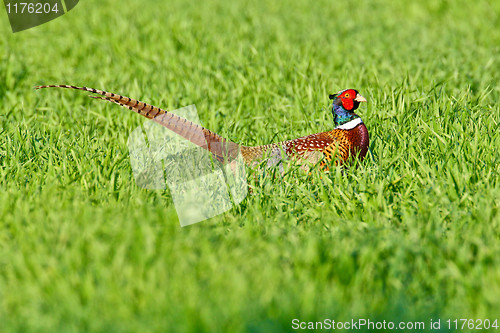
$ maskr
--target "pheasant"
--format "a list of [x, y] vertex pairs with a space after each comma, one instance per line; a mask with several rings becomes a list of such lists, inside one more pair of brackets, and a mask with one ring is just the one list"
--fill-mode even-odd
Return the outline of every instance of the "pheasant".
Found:
[[92, 88], [67, 85], [44, 85], [35, 87], [36, 89], [47, 88], [64, 88], [81, 90], [100, 95], [88, 97], [105, 100], [120, 105], [160, 124], [195, 144], [211, 152], [214, 157], [222, 162], [235, 160], [240, 153], [245, 163], [250, 166], [255, 166], [266, 160], [268, 166], [280, 165], [280, 169], [284, 168], [280, 162], [287, 158], [295, 159], [308, 170], [310, 165], [318, 164], [322, 170], [329, 171], [328, 164], [333, 161], [336, 165], [342, 165], [357, 156], [361, 161], [366, 156], [369, 144], [369, 137], [367, 129], [360, 117], [354, 112], [361, 102], [367, 102], [355, 89], [345, 89], [328, 97], [333, 101], [332, 106], [335, 128], [326, 132], [318, 133], [283, 142], [257, 146], [245, 146], [236, 144], [197, 124], [155, 106], [124, 96]]

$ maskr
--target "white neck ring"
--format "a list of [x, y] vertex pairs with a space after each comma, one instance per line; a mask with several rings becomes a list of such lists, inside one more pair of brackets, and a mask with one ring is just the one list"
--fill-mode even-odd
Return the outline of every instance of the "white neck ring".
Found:
[[360, 124], [364, 123], [363, 122], [361, 118], [357, 118], [355, 119], [350, 121], [344, 124], [340, 125], [334, 128], [336, 129], [349, 130], [354, 128]]

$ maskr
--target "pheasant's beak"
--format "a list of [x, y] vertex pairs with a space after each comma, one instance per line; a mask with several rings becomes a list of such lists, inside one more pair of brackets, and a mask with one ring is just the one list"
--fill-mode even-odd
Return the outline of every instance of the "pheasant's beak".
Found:
[[355, 98], [354, 100], [358, 102], [367, 102], [366, 98], [365, 98], [358, 93]]

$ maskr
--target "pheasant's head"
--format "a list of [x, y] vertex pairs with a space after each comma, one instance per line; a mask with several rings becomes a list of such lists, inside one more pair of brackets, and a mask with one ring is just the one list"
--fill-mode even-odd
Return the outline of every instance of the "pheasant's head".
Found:
[[328, 95], [333, 100], [332, 111], [334, 118], [334, 122], [337, 127], [341, 125], [360, 117], [353, 112], [359, 107], [360, 102], [365, 102], [367, 101], [364, 97], [359, 94], [357, 90], [353, 89], [347, 89], [340, 91], [336, 94]]

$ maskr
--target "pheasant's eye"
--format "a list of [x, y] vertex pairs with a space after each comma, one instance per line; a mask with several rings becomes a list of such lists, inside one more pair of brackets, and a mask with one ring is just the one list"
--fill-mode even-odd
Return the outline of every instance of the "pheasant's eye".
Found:
[[347, 92], [345, 95], [345, 98], [349, 98], [350, 96], [349, 92], [348, 94]]

